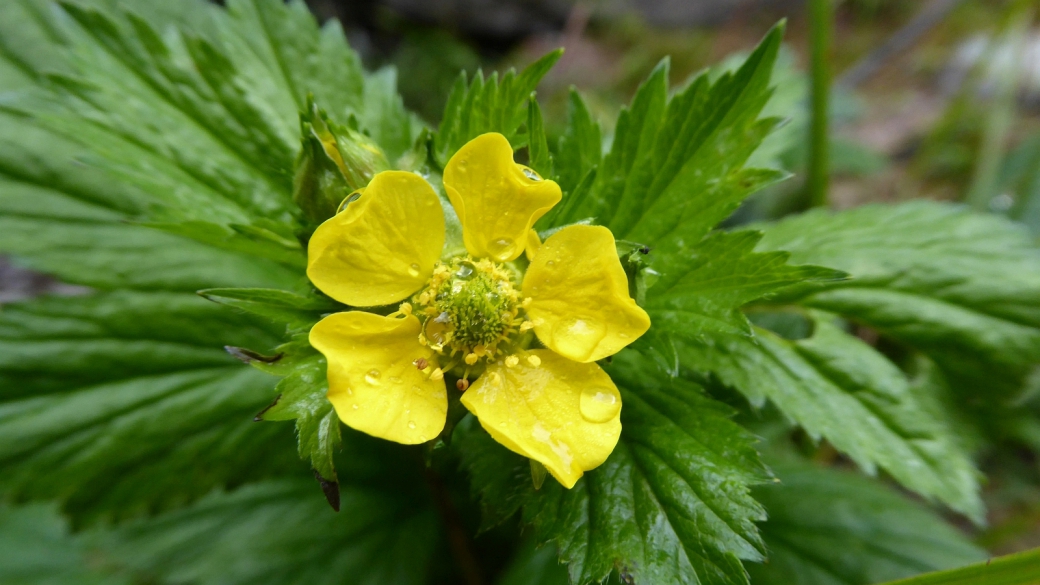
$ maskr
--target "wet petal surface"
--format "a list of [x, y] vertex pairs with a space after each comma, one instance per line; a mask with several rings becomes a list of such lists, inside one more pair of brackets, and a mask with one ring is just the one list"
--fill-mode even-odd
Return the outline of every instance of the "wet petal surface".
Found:
[[528, 233], [534, 223], [562, 198], [560, 187], [553, 181], [540, 179], [533, 171], [514, 162], [512, 148], [503, 134], [489, 133], [476, 137], [461, 148], [447, 163], [443, 176], [445, 190], [463, 226], [463, 237], [467, 250], [475, 257], [486, 257], [501, 262], [513, 260], [523, 253]]
[[444, 216], [437, 196], [430, 185], [421, 177], [413, 173], [398, 171], [388, 171], [377, 174], [356, 200], [346, 205], [345, 209], [319, 226], [309, 242], [307, 275], [318, 288], [333, 298], [348, 305], [363, 307], [385, 305], [400, 301], [416, 291], [428, 280], [443, 248], [445, 235]]
[[434, 364], [433, 351], [417, 342], [421, 325], [417, 317], [393, 318], [357, 311], [332, 314], [313, 327], [310, 333], [310, 343], [326, 357], [328, 364], [329, 398], [341, 420], [350, 427], [377, 437], [405, 444], [415, 444], [425, 442], [437, 436], [444, 427], [447, 409], [447, 396], [443, 380], [431, 380], [413, 364], [420, 357]]
[[574, 362], [547, 350], [535, 350], [522, 357], [513, 368], [500, 363], [494, 364], [463, 394], [462, 402], [476, 417], [493, 438], [511, 450], [541, 463], [563, 485], [569, 488], [586, 472], [602, 464], [616, 446], [621, 430], [620, 416], [621, 397], [611, 379], [598, 365]]
[[566, 357], [579, 362], [591, 362], [613, 355], [645, 333], [650, 325], [649, 315], [629, 296], [628, 280], [617, 254], [614, 238], [607, 228], [599, 226], [574, 225], [562, 229], [543, 242], [528, 269], [523, 282], [522, 295], [531, 299], [527, 312], [539, 340], [549, 348]]

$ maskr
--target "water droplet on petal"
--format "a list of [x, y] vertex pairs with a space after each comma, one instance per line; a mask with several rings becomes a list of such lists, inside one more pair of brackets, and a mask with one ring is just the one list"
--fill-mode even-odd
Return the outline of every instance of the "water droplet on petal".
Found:
[[556, 324], [552, 331], [551, 336], [554, 347], [558, 352], [573, 359], [584, 359], [591, 355], [599, 343], [606, 335], [606, 328], [599, 320], [572, 317]]
[[416, 263], [412, 263], [409, 267], [407, 273], [412, 277], [418, 277], [420, 273], [420, 266]]
[[501, 260], [511, 256], [515, 246], [514, 240], [507, 238], [501, 238], [491, 242], [489, 246], [489, 251], [491, 256], [496, 259]]
[[591, 387], [583, 390], [580, 396], [579, 405], [580, 412], [583, 418], [592, 423], [601, 423], [608, 422], [616, 416], [622, 406], [616, 390], [606, 387]]
[[366, 382], [374, 386], [379, 385], [380, 381], [381, 373], [378, 369], [371, 369], [366, 373], [364, 377]]
[[347, 207], [351, 203], [357, 200], [361, 197], [361, 192], [354, 192], [347, 196], [340, 204], [337, 209], [337, 214], [343, 212]]
[[357, 404], [353, 404], [352, 407], [353, 410], [357, 410], [359, 409], [359, 405]]
[[409, 421], [407, 424], [410, 429], [415, 429], [416, 427], [416, 423], [413, 421]]
[[523, 168], [522, 170], [525, 176], [529, 179], [535, 181], [540, 181], [543, 179], [539, 175], [532, 170], [527, 168]]

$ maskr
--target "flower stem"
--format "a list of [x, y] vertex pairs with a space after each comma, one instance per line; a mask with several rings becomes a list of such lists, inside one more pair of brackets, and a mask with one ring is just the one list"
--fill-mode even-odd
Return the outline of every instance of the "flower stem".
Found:
[[457, 509], [451, 499], [450, 494], [439, 474], [433, 468], [426, 468], [425, 476], [444, 526], [452, 555], [461, 572], [466, 585], [483, 585], [484, 581], [480, 565], [478, 561], [468, 532]]

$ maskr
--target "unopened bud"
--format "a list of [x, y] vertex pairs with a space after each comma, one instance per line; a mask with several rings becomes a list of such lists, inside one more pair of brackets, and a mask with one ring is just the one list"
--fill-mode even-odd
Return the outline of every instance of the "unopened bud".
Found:
[[325, 113], [309, 99], [307, 111], [301, 114], [302, 148], [296, 162], [293, 197], [308, 219], [315, 223], [321, 223], [336, 213], [341, 203], [352, 193], [365, 187], [375, 174], [389, 168], [389, 164], [382, 150], [361, 132], [331, 122]]

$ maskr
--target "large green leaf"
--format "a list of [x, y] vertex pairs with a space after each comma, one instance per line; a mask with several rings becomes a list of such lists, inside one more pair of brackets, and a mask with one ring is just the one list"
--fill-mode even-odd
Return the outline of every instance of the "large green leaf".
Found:
[[749, 495], [749, 485], [762, 482], [768, 477], [752, 445], [751, 435], [730, 420], [730, 409], [704, 396], [700, 387], [677, 380], [670, 380], [642, 367], [632, 353], [617, 357], [611, 371], [623, 393], [622, 438], [609, 459], [568, 491], [550, 478], [538, 491], [531, 486], [527, 461], [498, 446], [478, 427], [462, 436], [464, 462], [483, 501], [486, 523], [504, 520], [522, 506], [525, 521], [534, 525], [541, 541], [555, 542], [575, 584], [599, 581], [614, 571], [637, 583], [747, 583], [739, 559], [761, 560], [764, 551], [753, 522], [765, 519], [761, 508]]
[[957, 206], [920, 201], [894, 206], [869, 206], [841, 213], [813, 212], [765, 227], [766, 234], [759, 246], [761, 250], [787, 250], [796, 263], [812, 262], [840, 269], [852, 275], [849, 281], [795, 289], [783, 299], [845, 315], [927, 354], [947, 372], [950, 380], [975, 409], [1015, 397], [1025, 379], [1040, 367], [1040, 252], [1026, 230], [996, 216], [976, 214]]
[[57, 506], [46, 504], [33, 504], [20, 507], [0, 506], [0, 581], [6, 585], [128, 585], [133, 582], [129, 579], [111, 575], [106, 571], [90, 565], [88, 548], [71, 534], [67, 522], [58, 514]]
[[337, 514], [314, 494], [313, 482], [302, 480], [281, 480], [256, 483], [231, 493], [215, 493], [186, 508], [99, 534], [88, 540], [108, 562], [141, 575], [159, 576], [165, 582], [205, 585], [270, 584], [337, 584], [347, 582], [368, 585], [404, 585], [425, 583], [433, 555], [440, 547], [438, 519], [428, 499], [405, 483], [394, 490], [383, 487], [347, 486], [341, 493], [342, 510]]
[[742, 392], [756, 407], [768, 400], [815, 438], [825, 438], [870, 474], [880, 467], [906, 486], [927, 497], [937, 499], [980, 522], [983, 508], [978, 494], [977, 471], [944, 424], [916, 400], [902, 371], [866, 343], [845, 333], [826, 316], [816, 315], [812, 337], [791, 342], [763, 329], [756, 329], [755, 338], [724, 334], [703, 341], [686, 343], [679, 351], [682, 364], [694, 371], [713, 374], [725, 384]]
[[958, 567], [985, 558], [985, 552], [972, 544], [956, 529], [922, 506], [873, 481], [849, 473], [786, 461], [771, 464], [781, 483], [756, 488], [754, 494], [769, 512], [769, 520], [760, 526], [768, 551], [769, 563], [747, 565], [755, 585], [867, 585], [929, 571]]
[[0, 314], [0, 463], [3, 467], [0, 490], [22, 497], [62, 499], [79, 515], [92, 516], [103, 513], [126, 515], [177, 503], [204, 494], [214, 486], [233, 485], [274, 473], [300, 469], [291, 450], [291, 434], [286, 426], [253, 424], [253, 416], [272, 399], [274, 379], [234, 361], [223, 349], [224, 344], [270, 347], [276, 339], [268, 328], [190, 294], [117, 292], [70, 298], [50, 298], [6, 306]]

